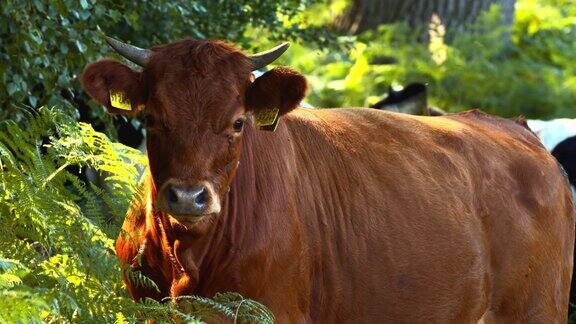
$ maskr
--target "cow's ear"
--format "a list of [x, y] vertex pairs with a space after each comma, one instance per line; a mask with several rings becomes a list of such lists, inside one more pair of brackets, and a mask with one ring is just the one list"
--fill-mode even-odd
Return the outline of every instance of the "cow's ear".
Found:
[[130, 115], [136, 114], [144, 105], [146, 98], [146, 88], [142, 77], [142, 73], [134, 71], [120, 62], [110, 59], [105, 59], [90, 64], [85, 68], [81, 76], [81, 83], [87, 93], [97, 102], [105, 106], [108, 112], [117, 114]]
[[256, 112], [260, 110], [277, 108], [279, 111], [279, 115], [285, 114], [299, 106], [307, 91], [307, 83], [305, 77], [293, 70], [283, 67], [276, 67], [261, 76], [251, 83], [246, 92], [246, 110]]

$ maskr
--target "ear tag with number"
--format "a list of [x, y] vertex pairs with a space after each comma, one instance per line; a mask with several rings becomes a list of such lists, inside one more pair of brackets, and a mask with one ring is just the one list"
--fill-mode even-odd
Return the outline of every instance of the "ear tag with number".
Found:
[[123, 91], [111, 90], [110, 91], [110, 102], [112, 107], [123, 110], [128, 110], [128, 111], [132, 110], [131, 102]]
[[279, 108], [270, 108], [266, 109], [259, 110], [254, 113], [254, 117], [257, 129], [261, 130], [270, 131], [275, 131], [278, 123], [279, 117]]

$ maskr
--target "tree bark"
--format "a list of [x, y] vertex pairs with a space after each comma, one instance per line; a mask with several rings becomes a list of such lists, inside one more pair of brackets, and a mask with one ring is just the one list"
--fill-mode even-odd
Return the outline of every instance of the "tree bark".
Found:
[[352, 0], [345, 12], [335, 20], [335, 24], [338, 29], [354, 34], [379, 27], [378, 25], [405, 21], [411, 27], [428, 26], [433, 14], [438, 14], [448, 31], [453, 32], [464, 28], [475, 20], [481, 13], [495, 3], [500, 5], [504, 16], [503, 23], [510, 26], [513, 21], [515, 0]]

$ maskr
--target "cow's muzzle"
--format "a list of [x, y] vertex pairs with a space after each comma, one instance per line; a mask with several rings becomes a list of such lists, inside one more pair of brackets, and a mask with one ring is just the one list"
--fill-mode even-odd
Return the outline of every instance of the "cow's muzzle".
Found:
[[169, 184], [163, 188], [162, 193], [164, 202], [162, 205], [163, 209], [170, 214], [176, 216], [188, 216], [197, 217], [220, 212], [220, 206], [219, 199], [212, 186], [207, 183], [203, 183], [196, 186], [192, 186]]

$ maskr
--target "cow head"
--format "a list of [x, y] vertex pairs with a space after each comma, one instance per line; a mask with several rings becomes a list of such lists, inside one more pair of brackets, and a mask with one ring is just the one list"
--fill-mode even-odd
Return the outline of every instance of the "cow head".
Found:
[[277, 108], [280, 115], [285, 114], [297, 107], [306, 93], [306, 80], [300, 74], [285, 68], [274, 68], [254, 81], [252, 71], [261, 68], [275, 60], [287, 49], [288, 44], [283, 44], [271, 50], [254, 55], [247, 55], [230, 45], [220, 41], [184, 40], [150, 49], [142, 49], [108, 38], [108, 43], [123, 56], [143, 67], [142, 71], [136, 71], [114, 60], [106, 59], [88, 65], [80, 78], [88, 94], [112, 113], [132, 116], [139, 113], [145, 115], [147, 135], [147, 147], [150, 170], [157, 193], [154, 209], [167, 213], [184, 223], [193, 223], [201, 216], [219, 213], [224, 199], [239, 163], [244, 132], [253, 130], [251, 115], [264, 109]]

